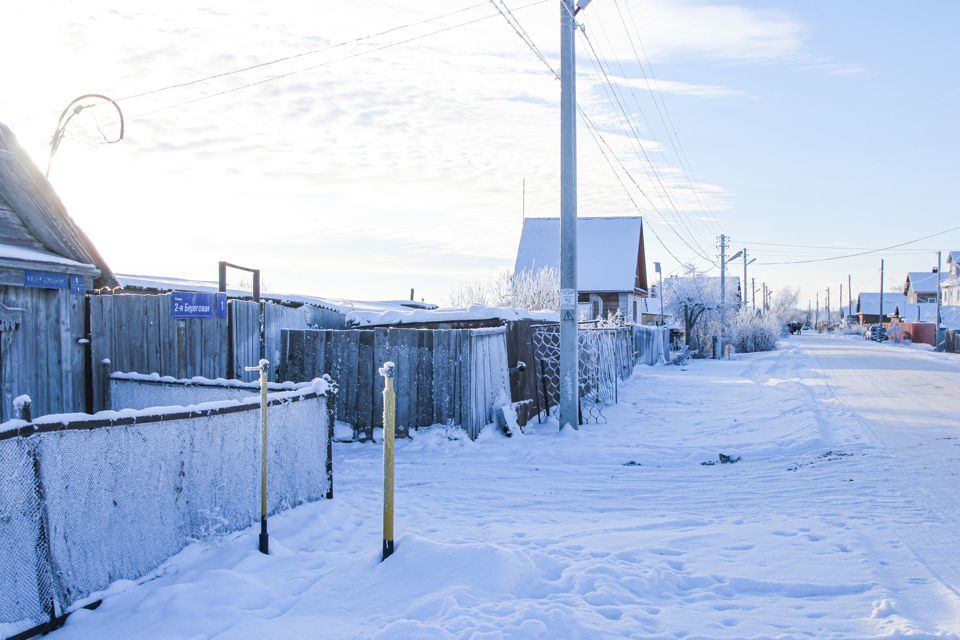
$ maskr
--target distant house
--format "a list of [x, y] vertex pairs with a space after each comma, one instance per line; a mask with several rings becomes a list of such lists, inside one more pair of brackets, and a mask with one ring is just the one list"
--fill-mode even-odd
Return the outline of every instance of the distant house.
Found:
[[904, 288], [904, 292], [908, 302], [916, 304], [919, 303], [935, 303], [937, 300], [938, 280], [943, 280], [944, 274], [940, 274], [935, 270], [931, 272], [908, 272]]
[[72, 220], [47, 180], [19, 145], [10, 129], [0, 123], [0, 293], [0, 420], [13, 418], [13, 399], [22, 394], [31, 396], [34, 414], [83, 411], [87, 406], [86, 378], [88, 331], [85, 325], [85, 292], [95, 287], [115, 287], [116, 279], [89, 239]]
[[[591, 318], [604, 317], [619, 310], [627, 321], [640, 323], [643, 310], [641, 302], [648, 294], [642, 217], [582, 217], [577, 219], [577, 256], [578, 306], [581, 312]], [[525, 218], [515, 264], [515, 274], [525, 270], [536, 271], [544, 267], [559, 270], [560, 218]]]
[[960, 251], [949, 251], [947, 259], [947, 270], [941, 283], [942, 293], [942, 304], [952, 306], [960, 306]]
[[[856, 309], [856, 314], [861, 325], [877, 324], [881, 322], [881, 293], [876, 292], [860, 293], [857, 298]], [[884, 323], [888, 321], [887, 316], [896, 310], [897, 306], [907, 302], [906, 295], [892, 292], [883, 292], [882, 297]]]

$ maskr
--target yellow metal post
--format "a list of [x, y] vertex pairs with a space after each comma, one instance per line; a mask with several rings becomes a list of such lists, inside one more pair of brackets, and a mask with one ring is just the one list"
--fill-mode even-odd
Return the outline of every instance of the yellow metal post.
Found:
[[383, 511], [383, 534], [382, 561], [387, 558], [394, 552], [394, 470], [395, 420], [395, 397], [394, 378], [395, 364], [387, 361], [379, 371], [384, 378], [385, 382], [383, 393], [384, 408], [383, 415], [383, 464], [384, 486]]
[[259, 551], [264, 554], [269, 554], [269, 538], [267, 524], [268, 501], [267, 496], [268, 422], [267, 414], [268, 400], [268, 381], [267, 376], [269, 361], [265, 359], [261, 359], [256, 367], [245, 367], [245, 371], [259, 371], [259, 377], [261, 389], [262, 446], [261, 457], [261, 495]]

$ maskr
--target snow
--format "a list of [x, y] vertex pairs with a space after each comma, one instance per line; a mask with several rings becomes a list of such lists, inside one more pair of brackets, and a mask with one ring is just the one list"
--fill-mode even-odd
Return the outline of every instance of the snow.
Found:
[[[186, 379], [181, 379], [171, 376], [162, 376], [156, 372], [148, 374], [133, 372], [115, 372], [110, 375], [111, 379], [132, 381], [187, 385], [209, 386], [239, 388], [260, 390], [260, 381], [247, 382], [234, 379], [217, 378], [213, 379], [200, 376], [196, 376]], [[285, 382], [268, 382], [268, 390], [292, 390], [312, 385], [312, 383], [296, 383], [287, 381]]]
[[0, 243], [0, 259], [29, 261], [43, 263], [48, 263], [52, 266], [64, 267], [62, 266], [80, 268], [85, 272], [97, 269], [94, 265], [83, 263], [55, 254], [41, 250], [18, 245], [13, 245], [4, 243]]
[[480, 305], [473, 305], [463, 308], [391, 310], [385, 311], [353, 311], [346, 314], [347, 323], [356, 326], [385, 326], [420, 323], [443, 323], [496, 320], [509, 321], [527, 319], [548, 322], [559, 322], [559, 313], [555, 311], [529, 311], [521, 309]]
[[[637, 216], [625, 217], [578, 217], [577, 222], [577, 282], [579, 291], [635, 291], [638, 263], [638, 255], [642, 233], [642, 219]], [[525, 218], [514, 269], [515, 273], [525, 270], [534, 271], [546, 267], [559, 270], [560, 218]]]
[[[61, 640], [113, 637], [240, 639], [274, 637], [387, 638], [957, 638], [960, 631], [960, 495], [954, 490], [960, 457], [959, 396], [943, 391], [960, 385], [960, 357], [833, 336], [805, 335], [784, 342], [778, 351], [675, 366], [642, 367], [619, 389], [619, 404], [607, 410], [609, 423], [558, 432], [556, 423], [530, 426], [508, 439], [491, 426], [473, 443], [459, 429], [437, 425], [396, 443], [396, 553], [381, 565], [381, 447], [368, 443], [338, 443], [335, 450], [335, 500], [298, 507], [271, 519], [271, 556], [256, 553], [256, 527], [218, 540], [193, 544], [161, 566], [147, 583], [115, 583], [100, 610], [76, 612], [57, 636]], [[742, 458], [735, 464], [701, 465], [721, 454]]]

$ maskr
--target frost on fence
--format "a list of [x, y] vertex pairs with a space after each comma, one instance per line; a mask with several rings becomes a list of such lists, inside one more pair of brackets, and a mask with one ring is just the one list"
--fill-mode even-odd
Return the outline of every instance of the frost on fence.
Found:
[[[238, 380], [210, 379], [199, 377], [188, 379], [176, 379], [168, 376], [162, 377], [155, 374], [115, 373], [110, 377], [110, 404], [113, 409], [142, 409], [150, 407], [173, 406], [185, 406], [207, 402], [213, 402], [225, 400], [248, 400], [259, 395], [259, 382], [243, 382]], [[308, 385], [310, 383], [268, 383], [269, 392], [292, 390]]]
[[[128, 414], [107, 413], [94, 416], [49, 416], [40, 420], [39, 431], [0, 441], [0, 464], [13, 475], [0, 489], [0, 532], [8, 549], [0, 570], [4, 590], [0, 595], [0, 623], [32, 620], [35, 625], [49, 618], [42, 605], [55, 598], [61, 611], [120, 580], [141, 578], [190, 542], [244, 528], [259, 520], [259, 482], [261, 434], [259, 400], [200, 406], [190, 412], [176, 406]], [[268, 454], [268, 493], [270, 513], [322, 498], [327, 494], [328, 400], [320, 386], [270, 396]], [[37, 569], [47, 557], [54, 568], [52, 598], [42, 590], [42, 574]], [[40, 480], [37, 484], [31, 451], [35, 451]], [[49, 554], [42, 548], [49, 539]]]
[[0, 439], [0, 467], [3, 471], [3, 485], [0, 489], [0, 540], [4, 541], [0, 565], [0, 635], [6, 636], [5, 625], [14, 634], [49, 618], [53, 594], [46, 542], [38, 533], [43, 525], [40, 497], [36, 490], [31, 443], [22, 438]]
[[[618, 382], [630, 376], [633, 364], [633, 339], [629, 329], [582, 329], [578, 330], [579, 384], [580, 411], [583, 423], [606, 423], [603, 407], [617, 402]], [[533, 344], [537, 359], [539, 384], [538, 393], [544, 396], [545, 405], [549, 406], [551, 414], [555, 414], [559, 399], [559, 364], [560, 342], [559, 325], [543, 325], [533, 327]]]

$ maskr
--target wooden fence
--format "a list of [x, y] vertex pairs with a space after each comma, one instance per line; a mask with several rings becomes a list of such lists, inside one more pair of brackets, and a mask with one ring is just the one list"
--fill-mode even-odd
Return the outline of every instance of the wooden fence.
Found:
[[[232, 300], [228, 303], [228, 318], [174, 319], [171, 314], [171, 294], [90, 296], [91, 332], [91, 353], [95, 371], [99, 371], [101, 361], [110, 359], [109, 371], [153, 373], [182, 379], [196, 377], [253, 379], [242, 369], [260, 360], [262, 341], [265, 355], [272, 362], [270, 380], [276, 381], [280, 356], [281, 330], [289, 328], [307, 328], [310, 310], [306, 308], [290, 308], [270, 303]], [[104, 399], [103, 376], [93, 375], [93, 398]], [[261, 305], [263, 309], [265, 331], [261, 331]], [[96, 400], [94, 409], [106, 409]]]
[[350, 424], [360, 432], [382, 426], [382, 382], [377, 369], [387, 360], [396, 363], [397, 423], [399, 431], [436, 424], [452, 424], [462, 426], [471, 438], [475, 438], [484, 425], [494, 420], [493, 412], [499, 402], [509, 401], [505, 328], [488, 329], [464, 329], [442, 330], [380, 328], [372, 330], [283, 330], [279, 374], [282, 379], [296, 381], [310, 380], [328, 372], [339, 385], [336, 407], [336, 419]]

